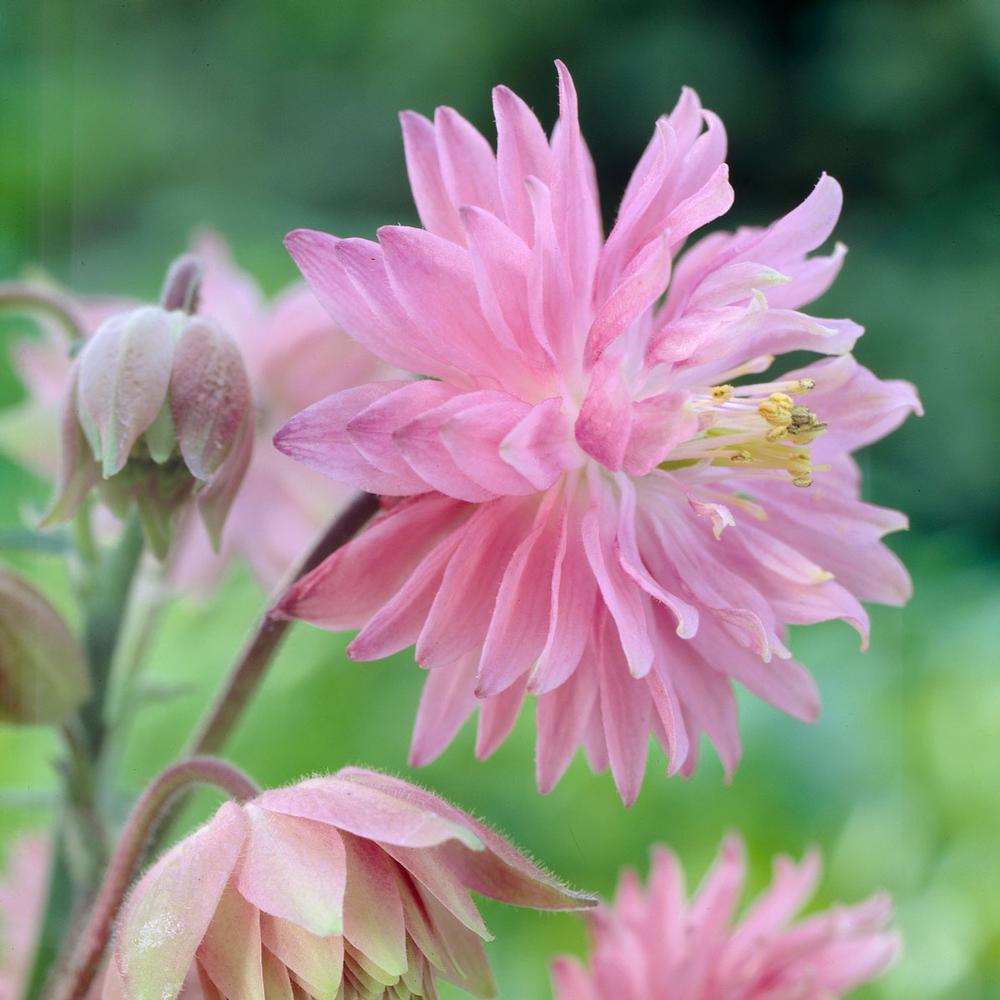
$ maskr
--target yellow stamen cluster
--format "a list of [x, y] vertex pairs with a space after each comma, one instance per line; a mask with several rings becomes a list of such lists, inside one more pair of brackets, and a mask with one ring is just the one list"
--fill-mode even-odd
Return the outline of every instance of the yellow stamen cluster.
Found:
[[712, 464], [745, 466], [758, 471], [783, 471], [789, 475], [794, 485], [804, 488], [812, 484], [813, 467], [807, 446], [828, 427], [812, 410], [795, 399], [816, 387], [813, 379], [802, 378], [766, 384], [737, 386], [727, 383], [713, 386], [694, 404], [705, 412], [709, 422], [700, 436], [677, 449], [674, 458], [660, 467], [679, 468], [689, 463], [707, 460]]

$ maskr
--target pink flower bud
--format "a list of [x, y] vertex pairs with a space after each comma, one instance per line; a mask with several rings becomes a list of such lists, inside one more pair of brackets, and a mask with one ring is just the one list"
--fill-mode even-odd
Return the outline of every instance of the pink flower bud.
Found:
[[44, 596], [24, 579], [8, 569], [0, 568], [0, 721], [27, 724], [58, 724], [89, 697], [90, 685], [83, 652], [77, 640], [60, 615]]
[[468, 890], [512, 904], [554, 910], [583, 908], [594, 900], [571, 891], [534, 865], [501, 837], [438, 797], [400, 780], [349, 767], [332, 776], [312, 779], [288, 788], [267, 791], [242, 806], [227, 802], [208, 824], [173, 848], [139, 882], [122, 911], [102, 994], [104, 999], [152, 997], [174, 1000], [186, 983], [202, 982], [203, 996], [263, 1000], [267, 997], [335, 998], [434, 997], [438, 978], [453, 982], [477, 996], [493, 996], [495, 988], [482, 943], [491, 938]]
[[63, 413], [61, 470], [54, 505], [43, 523], [50, 524], [71, 518], [88, 492], [96, 486], [107, 506], [123, 518], [134, 503], [151, 547], [161, 558], [167, 553], [177, 512], [194, 496], [213, 543], [218, 546], [222, 526], [249, 463], [253, 433], [253, 411], [249, 381], [240, 353], [231, 339], [210, 320], [147, 305], [106, 320], [84, 346], [73, 367]]

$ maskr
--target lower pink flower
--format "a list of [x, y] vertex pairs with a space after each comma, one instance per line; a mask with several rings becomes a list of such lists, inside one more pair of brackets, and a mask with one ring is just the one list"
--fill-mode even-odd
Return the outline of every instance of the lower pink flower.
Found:
[[15, 841], [9, 855], [6, 875], [0, 882], [0, 1000], [20, 1000], [30, 969], [46, 896], [49, 862], [49, 847], [45, 838], [25, 837]]
[[792, 922], [815, 888], [821, 869], [819, 854], [811, 851], [799, 865], [784, 857], [776, 858], [771, 886], [756, 900], [739, 921], [733, 920], [744, 888], [746, 869], [743, 842], [734, 836], [725, 841], [719, 859], [693, 898], [687, 900], [683, 874], [675, 856], [665, 848], [655, 850], [649, 883], [644, 890], [634, 872], [623, 874], [615, 902], [594, 912], [590, 918], [592, 941], [589, 968], [568, 957], [553, 964], [556, 1000], [770, 1000], [836, 1000], [884, 971], [899, 954], [899, 934], [886, 928], [891, 915], [891, 900], [881, 894], [853, 907], [837, 907]]
[[102, 993], [104, 1000], [198, 996], [198, 983], [205, 1000], [266, 1000], [436, 997], [435, 980], [443, 978], [482, 998], [496, 994], [482, 942], [491, 938], [469, 894], [469, 890], [512, 904], [554, 910], [583, 908], [594, 900], [567, 889], [482, 824], [428, 792], [400, 780], [351, 767], [332, 776], [312, 779], [288, 788], [267, 791], [242, 806], [226, 802], [213, 819], [166, 854], [138, 883], [122, 911]]

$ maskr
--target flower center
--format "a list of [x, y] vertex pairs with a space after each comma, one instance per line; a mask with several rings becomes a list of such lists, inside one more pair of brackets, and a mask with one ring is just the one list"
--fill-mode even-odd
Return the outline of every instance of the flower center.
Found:
[[706, 462], [715, 467], [737, 467], [741, 475], [750, 473], [770, 476], [782, 472], [790, 476], [793, 484], [800, 487], [812, 485], [812, 473], [826, 467], [813, 467], [808, 446], [828, 428], [809, 407], [796, 402], [795, 397], [807, 394], [816, 385], [812, 379], [801, 379], [741, 386], [726, 384], [716, 385], [694, 395], [691, 404], [699, 415], [699, 434], [677, 448], [659, 467], [668, 470], [683, 468]]

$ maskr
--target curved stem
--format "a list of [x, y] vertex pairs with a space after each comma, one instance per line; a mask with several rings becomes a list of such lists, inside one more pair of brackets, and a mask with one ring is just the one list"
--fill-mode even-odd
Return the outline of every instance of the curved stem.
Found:
[[208, 754], [217, 752], [225, 743], [260, 683], [292, 622], [276, 615], [275, 611], [281, 600], [296, 581], [316, 567], [331, 554], [352, 539], [378, 509], [378, 497], [363, 492], [352, 501], [332, 523], [305, 558], [278, 590], [278, 596], [272, 600], [253, 633], [234, 662], [215, 699], [196, 729], [186, 749], [186, 755]]
[[58, 291], [40, 285], [18, 282], [0, 283], [0, 306], [21, 310], [44, 312], [59, 322], [73, 340], [83, 340], [86, 335], [83, 323], [70, 299]]
[[82, 1000], [86, 995], [100, 966], [110, 938], [113, 924], [133, 879], [149, 838], [166, 813], [176, 796], [199, 784], [216, 786], [240, 803], [259, 795], [259, 789], [245, 774], [226, 762], [212, 758], [194, 758], [172, 766], [160, 774], [141, 796], [128, 819], [94, 904], [65, 973], [59, 975], [51, 995], [52, 1000]]

